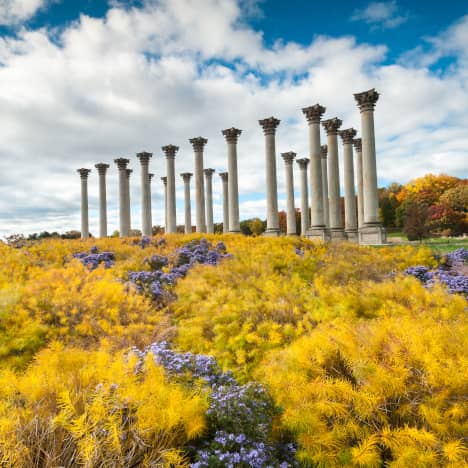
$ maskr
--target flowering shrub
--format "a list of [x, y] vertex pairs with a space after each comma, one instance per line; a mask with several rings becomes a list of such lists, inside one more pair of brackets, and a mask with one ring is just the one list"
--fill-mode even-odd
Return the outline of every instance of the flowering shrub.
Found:
[[71, 256], [80, 260], [88, 269], [93, 270], [97, 268], [101, 263], [106, 267], [104, 268], [109, 268], [113, 266], [115, 262], [115, 256], [113, 252], [105, 252], [99, 253], [98, 249], [95, 245], [90, 249], [90, 253], [81, 252], [79, 253], [75, 253]]

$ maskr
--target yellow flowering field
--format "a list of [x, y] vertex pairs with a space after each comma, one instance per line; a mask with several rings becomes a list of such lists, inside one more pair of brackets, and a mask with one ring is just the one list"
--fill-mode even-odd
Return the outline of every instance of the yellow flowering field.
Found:
[[425, 247], [361, 247], [348, 243], [323, 244], [296, 238], [275, 238], [192, 234], [139, 239], [48, 240], [13, 246], [0, 243], [0, 466], [31, 467], [229, 466], [398, 467], [467, 466], [468, 409], [467, 300], [445, 264], [451, 260], [437, 258]]

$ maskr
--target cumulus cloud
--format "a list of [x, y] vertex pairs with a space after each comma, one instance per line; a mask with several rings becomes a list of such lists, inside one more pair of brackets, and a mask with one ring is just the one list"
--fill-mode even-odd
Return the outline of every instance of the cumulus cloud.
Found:
[[43, 8], [51, 1], [47, 0], [0, 0], [0, 25], [7, 26], [16, 25], [33, 17], [39, 9]]
[[356, 9], [351, 17], [351, 21], [363, 21], [375, 28], [390, 29], [395, 28], [406, 22], [409, 18], [408, 14], [402, 14], [400, 8], [395, 0], [384, 2], [370, 2], [365, 9]]
[[[380, 185], [396, 180], [402, 182], [430, 171], [466, 175], [467, 120], [466, 85], [467, 64], [459, 66], [451, 76], [441, 76], [415, 62], [383, 65], [387, 48], [383, 45], [360, 44], [352, 36], [336, 37], [317, 36], [307, 45], [281, 40], [267, 48], [260, 32], [245, 24], [243, 4], [234, 0], [162, 0], [146, 2], [142, 7], [112, 7], [104, 19], [83, 16], [52, 39], [50, 31], [20, 29], [15, 37], [0, 38], [0, 233], [79, 229], [80, 185], [76, 167], [93, 168], [89, 181], [91, 233], [97, 230], [98, 192], [95, 162], [111, 163], [108, 175], [109, 233], [118, 228], [118, 191], [115, 158], [125, 156], [131, 158], [132, 226], [140, 226], [139, 165], [134, 153], [144, 150], [154, 152], [150, 170], [156, 174], [153, 183], [153, 223], [163, 224], [163, 186], [160, 179], [166, 172], [161, 146], [172, 143], [181, 147], [176, 159], [176, 174], [193, 170], [193, 151], [187, 139], [200, 135], [209, 139], [205, 149], [205, 166], [226, 171], [226, 144], [220, 130], [233, 126], [243, 129], [238, 146], [241, 219], [253, 216], [265, 217], [264, 137], [257, 120], [273, 115], [282, 120], [277, 132], [277, 153], [293, 150], [302, 158], [308, 154], [307, 123], [300, 109], [318, 102], [327, 107], [326, 117], [340, 116], [344, 127], [360, 127], [360, 115], [351, 93], [375, 87], [382, 93], [375, 114]], [[221, 221], [221, 181], [214, 175], [215, 221]], [[183, 223], [182, 179], [177, 174], [178, 196], [178, 223]], [[279, 196], [284, 199], [284, 162], [278, 157]]]

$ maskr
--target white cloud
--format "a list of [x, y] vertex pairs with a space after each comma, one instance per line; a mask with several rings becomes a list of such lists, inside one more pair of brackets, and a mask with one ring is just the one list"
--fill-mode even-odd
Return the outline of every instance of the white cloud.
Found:
[[33, 17], [39, 9], [43, 8], [50, 1], [46, 0], [0, 0], [0, 25], [16, 25]]
[[[139, 8], [112, 8], [102, 20], [84, 16], [64, 30], [58, 40], [52, 41], [47, 30], [19, 30], [16, 38], [0, 38], [0, 172], [0, 233], [79, 229], [80, 182], [75, 170], [82, 166], [94, 169], [89, 178], [91, 233], [97, 230], [97, 179], [94, 163], [102, 161], [112, 164], [108, 174], [109, 233], [118, 227], [117, 171], [112, 159], [123, 156], [131, 158], [132, 222], [136, 228], [140, 223], [139, 166], [134, 154], [145, 149], [154, 153], [152, 161], [154, 224], [163, 224], [163, 186], [159, 178], [165, 174], [165, 161], [160, 147], [171, 142], [181, 147], [176, 159], [178, 195], [178, 222], [183, 223], [182, 172], [193, 171], [193, 151], [187, 139], [201, 134], [209, 140], [205, 150], [205, 166], [226, 171], [226, 144], [220, 130], [233, 126], [243, 129], [238, 145], [241, 218], [265, 215], [264, 137], [257, 120], [272, 115], [282, 119], [277, 131], [277, 153], [294, 150], [300, 158], [308, 155], [307, 125], [300, 108], [319, 102], [327, 108], [326, 117], [340, 116], [344, 127], [360, 127], [360, 115], [351, 93], [375, 87], [382, 93], [375, 113], [379, 184], [395, 180], [402, 182], [430, 171], [467, 176], [466, 160], [468, 112], [466, 84], [468, 65], [458, 44], [463, 41], [456, 25], [442, 34], [455, 38], [449, 53], [457, 53], [457, 66], [450, 75], [433, 74], [422, 62], [383, 65], [387, 47], [357, 43], [353, 37], [316, 37], [306, 46], [282, 40], [266, 48], [261, 33], [244, 24], [242, 6], [234, 0], [160, 0]], [[214, 176], [215, 221], [221, 220], [220, 180]], [[284, 199], [284, 162], [278, 157], [279, 196]]]
[[384, 29], [391, 29], [399, 26], [408, 20], [409, 18], [408, 14], [402, 14], [396, 0], [391, 0], [393, 1], [375, 2], [369, 3], [367, 7], [363, 9], [356, 9], [351, 18], [352, 21], [362, 21], [375, 27], [378, 27]]

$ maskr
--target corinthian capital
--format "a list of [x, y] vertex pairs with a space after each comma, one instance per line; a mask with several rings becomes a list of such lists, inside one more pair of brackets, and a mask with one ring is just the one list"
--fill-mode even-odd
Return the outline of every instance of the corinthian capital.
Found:
[[357, 138], [353, 140], [354, 147], [357, 153], [358, 152], [362, 152], [362, 142], [361, 138]]
[[98, 174], [101, 175], [105, 175], [107, 171], [108, 168], [110, 167], [109, 164], [103, 163], [98, 163], [94, 165], [96, 166], [94, 167], [98, 170]]
[[87, 179], [89, 174], [91, 171], [90, 169], [84, 168], [79, 168], [81, 169], [77, 169], [77, 171], [80, 175], [80, 178], [83, 179]]
[[296, 156], [296, 153], [291, 151], [289, 152], [281, 153], [281, 155], [286, 165], [291, 165], [293, 161]]
[[296, 162], [301, 170], [306, 170], [309, 163], [309, 159], [307, 158], [300, 158], [302, 159], [297, 159]]
[[131, 174], [132, 174], [133, 170], [131, 169], [126, 169], [126, 175], [127, 179], [129, 179]]
[[152, 180], [154, 176], [154, 175], [153, 173], [149, 173], [148, 176], [150, 184]]
[[325, 112], [326, 110], [327, 109], [319, 104], [315, 104], [315, 105], [307, 107], [302, 109], [303, 114], [305, 115], [307, 120], [309, 124], [314, 123], [319, 123], [321, 119], [321, 117]]
[[228, 172], [223, 172], [219, 173], [219, 175], [222, 180], [222, 182], [227, 182], [228, 180]]
[[188, 141], [192, 144], [194, 151], [199, 152], [203, 152], [204, 147], [207, 143], [209, 141], [205, 138], [201, 137], [195, 137], [197, 138], [192, 138]]
[[137, 157], [140, 161], [141, 164], [145, 164], [149, 163], [150, 158], [152, 157], [152, 153], [151, 153], [144, 151], [136, 154]]
[[203, 170], [203, 171], [205, 175], [206, 176], [210, 178], [211, 178], [213, 174], [215, 171], [216, 170], [211, 168], [207, 168]]
[[167, 184], [167, 178], [168, 177], [164, 176], [160, 178], [164, 185], [166, 186]]
[[342, 120], [339, 119], [335, 117], [331, 119], [325, 120], [322, 123], [323, 126], [328, 135], [334, 135], [338, 134], [339, 127], [342, 125]]
[[359, 93], [354, 94], [354, 97], [359, 107], [361, 112], [368, 111], [372, 111], [374, 108], [377, 101], [379, 97], [379, 93], [373, 88], [369, 90]]
[[165, 154], [167, 159], [174, 159], [176, 154], [179, 149], [179, 147], [171, 144], [162, 147], [162, 150]]
[[128, 160], [130, 159], [123, 158], [119, 158], [114, 160], [114, 163], [117, 164], [119, 170], [125, 170], [130, 161]]
[[267, 118], [262, 120], [259, 120], [259, 123], [262, 127], [265, 135], [269, 135], [270, 134], [274, 135], [276, 131], [277, 126], [280, 124], [280, 120], [273, 117], [272, 117]]
[[183, 179], [184, 182], [190, 182], [190, 180], [193, 175], [194, 174], [190, 173], [186, 172], [187, 173], [181, 173], [180, 175]]
[[357, 132], [354, 128], [351, 128], [340, 131], [339, 134], [342, 139], [344, 144], [352, 144], [353, 142], [354, 137], [356, 136]]
[[322, 159], [327, 159], [328, 147], [325, 143], [325, 145], [321, 145], [320, 150], [320, 154]]
[[242, 132], [242, 130], [232, 127], [231, 128], [223, 130], [222, 131], [223, 136], [225, 136], [227, 142], [230, 143], [237, 143], [238, 139]]

